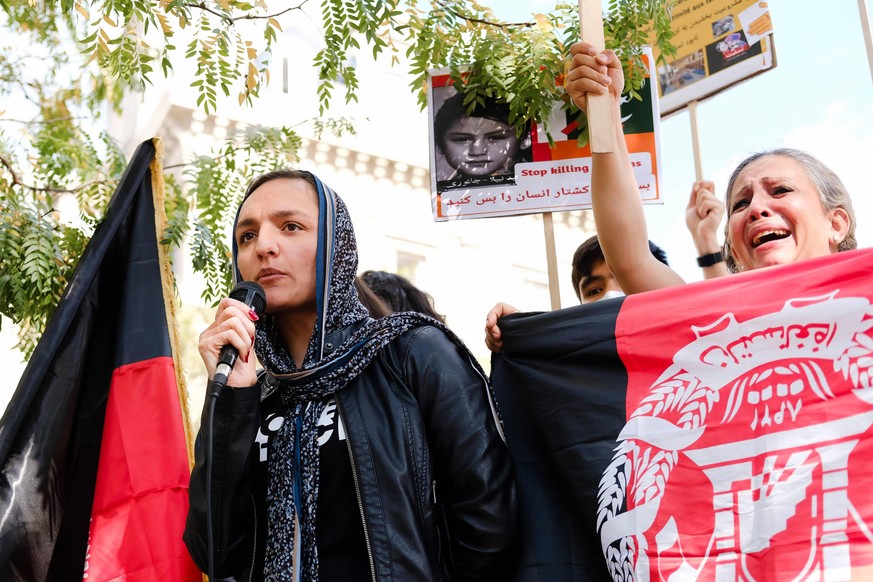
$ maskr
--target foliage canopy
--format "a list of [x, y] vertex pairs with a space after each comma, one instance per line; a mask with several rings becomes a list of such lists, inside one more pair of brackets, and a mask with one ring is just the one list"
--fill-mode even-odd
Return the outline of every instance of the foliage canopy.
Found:
[[[252, 105], [270, 78], [273, 48], [291, 22], [317, 19], [322, 46], [312, 61], [320, 77], [316, 92], [322, 116], [328, 111], [340, 78], [344, 101], [354, 103], [360, 79], [348, 56], [361, 50], [408, 69], [411, 90], [425, 107], [427, 69], [449, 67], [456, 83], [463, 84], [470, 107], [486, 98], [509, 103], [511, 122], [520, 127], [528, 120], [545, 121], [554, 102], [563, 96], [554, 80], [560, 77], [570, 44], [579, 37], [578, 5], [559, 1], [549, 14], [532, 14], [529, 22], [503, 22], [485, 5], [473, 0], [323, 0], [319, 8], [307, 0], [272, 11], [264, 0], [59, 0], [0, 0], [0, 97], [0, 162], [0, 313], [20, 325], [20, 345], [27, 355], [33, 349], [108, 201], [126, 164], [117, 143], [100, 126], [106, 103], [117, 108], [126, 91], [142, 91], [157, 74], [169, 76], [182, 60], [194, 61], [197, 104], [205, 113], [214, 113], [221, 97], [235, 94], [240, 106]], [[294, 163], [301, 141], [294, 127], [257, 128], [233, 135], [211, 153], [186, 161], [181, 180], [165, 175], [169, 224], [163, 241], [171, 246], [190, 245], [195, 269], [205, 276], [204, 298], [212, 302], [225, 295], [230, 285], [229, 252], [222, 235], [247, 181], [254, 174]], [[608, 0], [604, 18], [607, 45], [626, 57], [627, 90], [633, 94], [643, 82], [639, 49], [651, 36], [661, 56], [671, 56], [669, 4], [656, 0]], [[355, 130], [344, 120], [318, 119], [315, 128], [340, 133]], [[74, 207], [79, 219], [65, 219], [58, 208]]]

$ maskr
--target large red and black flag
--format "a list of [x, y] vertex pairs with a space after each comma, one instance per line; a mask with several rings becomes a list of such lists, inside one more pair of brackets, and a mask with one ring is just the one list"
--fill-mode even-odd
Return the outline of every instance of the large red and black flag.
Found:
[[524, 534], [516, 580], [714, 581], [873, 580], [873, 360], [873, 250], [863, 250], [542, 314], [517, 314], [500, 320], [505, 343], [502, 356], [494, 358], [492, 374], [518, 476]]
[[201, 579], [180, 540], [187, 508], [190, 438], [184, 391], [173, 356], [176, 337], [173, 315], [171, 272], [158, 240], [163, 221], [160, 141], [140, 144], [111, 200], [104, 220], [96, 229], [45, 332], [28, 363], [0, 425], [0, 579], [6, 581], [81, 580], [176, 581]]

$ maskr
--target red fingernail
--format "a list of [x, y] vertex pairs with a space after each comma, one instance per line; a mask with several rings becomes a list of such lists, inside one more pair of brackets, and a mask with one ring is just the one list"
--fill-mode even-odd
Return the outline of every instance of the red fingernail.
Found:
[[259, 320], [258, 314], [253, 310], [255, 309], [250, 309], [248, 314], [251, 320], [255, 321]]
[[241, 358], [246, 363], [248, 363], [248, 360], [249, 354], [247, 354]]

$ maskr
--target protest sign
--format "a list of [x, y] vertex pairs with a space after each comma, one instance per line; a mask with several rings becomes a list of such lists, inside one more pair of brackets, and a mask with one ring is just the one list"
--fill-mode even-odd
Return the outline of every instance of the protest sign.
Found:
[[[508, 122], [508, 107], [491, 101], [467, 114], [462, 95], [452, 86], [448, 71], [431, 71], [429, 92], [432, 205], [435, 221], [441, 221], [584, 209], [591, 207], [591, 146], [577, 147], [579, 129], [573, 120], [575, 115], [565, 110], [562, 103], [556, 103], [548, 122], [544, 124], [534, 123], [520, 136]], [[622, 106], [622, 120], [631, 160], [644, 203], [660, 203], [659, 174], [659, 111], [653, 83], [648, 75], [640, 94], [643, 100], [627, 99]], [[652, 63], [651, 51], [646, 49], [646, 63]]]
[[673, 9], [672, 27], [674, 34], [672, 43], [677, 50], [677, 56], [667, 64], [658, 63], [658, 72], [661, 115], [667, 115], [685, 107], [688, 103], [711, 96], [743, 80], [774, 67], [776, 62], [772, 37], [773, 27], [767, 2], [756, 0], [676, 0]]

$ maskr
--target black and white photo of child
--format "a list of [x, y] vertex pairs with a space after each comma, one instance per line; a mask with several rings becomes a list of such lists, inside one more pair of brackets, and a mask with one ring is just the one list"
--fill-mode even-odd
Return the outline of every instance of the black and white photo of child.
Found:
[[441, 191], [452, 189], [515, 183], [514, 167], [517, 163], [531, 161], [531, 141], [529, 128], [520, 137], [514, 126], [508, 122], [509, 114], [508, 105], [489, 100], [477, 105], [469, 112], [463, 102], [465, 96], [450, 87], [434, 89], [434, 95], [441, 91], [443, 99], [433, 119], [434, 150], [437, 188]]

